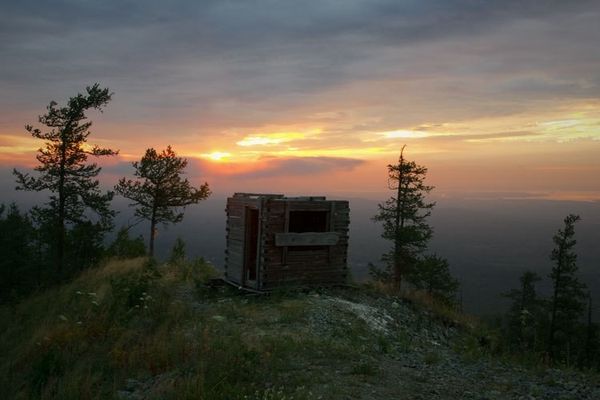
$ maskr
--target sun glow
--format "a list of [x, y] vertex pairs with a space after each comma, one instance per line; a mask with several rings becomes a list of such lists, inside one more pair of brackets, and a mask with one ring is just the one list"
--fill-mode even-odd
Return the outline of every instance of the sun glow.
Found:
[[213, 161], [220, 162], [226, 161], [231, 157], [231, 153], [227, 152], [214, 151], [210, 153], [204, 153], [200, 155], [202, 156], [200, 157], [209, 159]]

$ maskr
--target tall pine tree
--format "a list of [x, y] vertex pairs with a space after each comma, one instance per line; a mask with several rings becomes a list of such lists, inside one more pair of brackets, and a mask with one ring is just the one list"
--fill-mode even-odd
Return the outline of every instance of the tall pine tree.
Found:
[[[45, 207], [35, 209], [36, 219], [50, 226], [50, 248], [55, 250], [55, 261], [57, 274], [60, 280], [65, 264], [65, 254], [68, 241], [68, 229], [72, 226], [93, 224], [96, 229], [109, 229], [114, 213], [108, 206], [113, 196], [113, 192], [101, 192], [97, 177], [101, 169], [96, 163], [88, 163], [88, 156], [105, 156], [117, 154], [114, 150], [87, 145], [92, 122], [87, 120], [86, 111], [93, 109], [101, 111], [111, 98], [111, 94], [107, 88], [100, 88], [98, 83], [86, 88], [86, 93], [71, 97], [66, 106], [60, 107], [55, 101], [51, 101], [47, 108], [47, 113], [39, 117], [39, 122], [49, 128], [45, 132], [28, 124], [25, 129], [34, 137], [44, 141], [44, 146], [38, 150], [36, 158], [39, 164], [34, 170], [39, 173], [37, 177], [14, 170], [17, 181], [17, 190], [36, 191], [50, 191], [50, 198]], [[98, 217], [97, 221], [91, 223], [88, 211], [94, 212]]]
[[374, 221], [381, 222], [383, 226], [382, 237], [392, 242], [392, 250], [382, 258], [391, 272], [396, 289], [400, 289], [404, 274], [416, 263], [420, 254], [425, 250], [433, 232], [427, 221], [435, 204], [426, 202], [425, 196], [434, 188], [424, 184], [427, 172], [427, 168], [405, 159], [403, 145], [397, 164], [388, 164], [388, 188], [393, 191], [394, 195], [384, 202], [378, 205], [379, 211], [373, 218]]
[[576, 275], [577, 269], [577, 255], [573, 249], [576, 243], [574, 224], [580, 220], [580, 216], [571, 214], [564, 219], [564, 229], [559, 229], [553, 240], [555, 245], [550, 258], [555, 263], [549, 276], [552, 280], [553, 292], [550, 302], [550, 323], [548, 336], [547, 351], [551, 360], [555, 360], [562, 355], [569, 356], [572, 339], [585, 308], [586, 293], [584, 284], [580, 283]]

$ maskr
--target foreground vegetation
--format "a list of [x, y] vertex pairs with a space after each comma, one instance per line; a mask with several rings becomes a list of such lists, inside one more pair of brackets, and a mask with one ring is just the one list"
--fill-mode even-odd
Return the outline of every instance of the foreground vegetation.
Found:
[[168, 264], [158, 265], [143, 258], [108, 262], [102, 267], [87, 270], [72, 282], [48, 289], [14, 305], [1, 307], [0, 344], [0, 388], [4, 398], [75, 399], [230, 399], [397, 398], [509, 398], [519, 395], [536, 395], [542, 398], [592, 398], [600, 394], [593, 386], [597, 376], [540, 368], [528, 369], [504, 361], [498, 356], [494, 338], [473, 320], [439, 304], [413, 294], [410, 299], [401, 299], [384, 286], [355, 289], [332, 289], [306, 292], [282, 291], [265, 296], [248, 295], [228, 286], [211, 287], [207, 284], [215, 271], [201, 260], [190, 262], [174, 257]]

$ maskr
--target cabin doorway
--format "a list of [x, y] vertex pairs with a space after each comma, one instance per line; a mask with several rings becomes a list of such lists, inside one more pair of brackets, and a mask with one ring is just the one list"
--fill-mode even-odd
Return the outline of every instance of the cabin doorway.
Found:
[[259, 212], [257, 208], [246, 207], [245, 220], [245, 240], [244, 253], [243, 276], [243, 284], [250, 286], [256, 286], [257, 272], [258, 241], [259, 233]]

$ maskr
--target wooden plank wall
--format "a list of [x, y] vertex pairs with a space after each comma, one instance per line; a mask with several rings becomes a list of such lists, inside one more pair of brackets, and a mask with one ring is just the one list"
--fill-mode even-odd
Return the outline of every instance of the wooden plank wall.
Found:
[[[347, 277], [347, 257], [349, 214], [349, 206], [347, 201], [297, 201], [281, 199], [268, 199], [263, 209], [263, 215], [262, 238], [260, 258], [262, 267], [260, 273], [261, 289], [268, 289], [287, 284], [306, 284], [310, 285], [319, 284], [344, 283]], [[290, 211], [329, 211], [329, 231], [338, 233], [339, 241], [335, 245], [304, 249], [275, 246], [275, 234], [286, 232], [288, 225], [285, 220]]]

